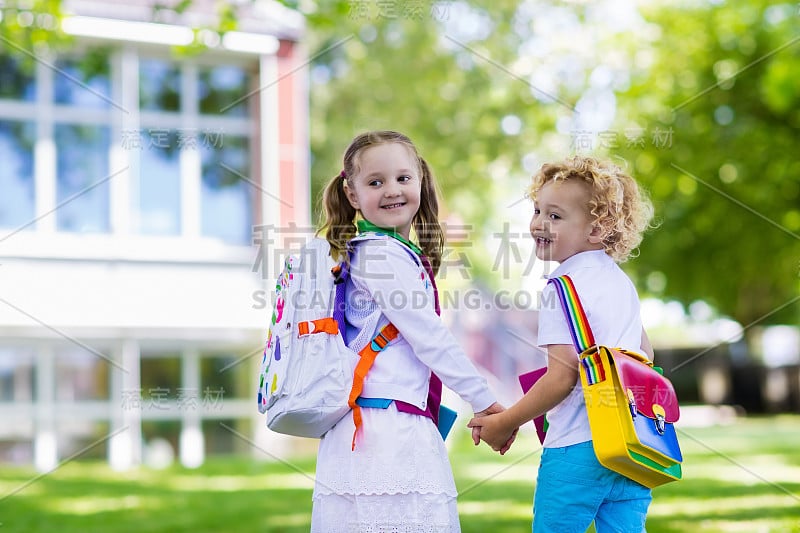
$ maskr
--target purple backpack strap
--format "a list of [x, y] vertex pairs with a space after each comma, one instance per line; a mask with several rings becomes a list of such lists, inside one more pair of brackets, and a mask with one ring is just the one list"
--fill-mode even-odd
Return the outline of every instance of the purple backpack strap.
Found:
[[332, 316], [338, 325], [339, 331], [344, 341], [345, 345], [347, 344], [345, 311], [346, 303], [345, 298], [346, 282], [349, 277], [349, 269], [350, 271], [349, 261], [342, 261], [339, 265], [339, 270], [333, 273], [335, 280], [335, 291], [334, 304]]

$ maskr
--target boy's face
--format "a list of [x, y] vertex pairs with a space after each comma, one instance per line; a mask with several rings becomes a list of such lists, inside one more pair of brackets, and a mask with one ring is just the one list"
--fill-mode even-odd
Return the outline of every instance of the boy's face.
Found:
[[537, 258], [543, 260], [561, 262], [578, 253], [585, 251], [603, 249], [600, 228], [594, 224], [588, 210], [589, 192], [585, 184], [572, 180], [565, 181], [549, 181], [538, 192], [535, 204], [534, 213], [530, 226], [531, 235], [535, 238], [535, 249]]

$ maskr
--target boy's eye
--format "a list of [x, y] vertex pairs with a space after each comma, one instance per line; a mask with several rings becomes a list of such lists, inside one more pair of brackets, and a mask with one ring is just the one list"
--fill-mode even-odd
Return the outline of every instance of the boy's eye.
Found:
[[538, 215], [539, 214], [541, 213], [541, 210], [537, 208], [534, 208], [534, 214]]
[[549, 217], [550, 219], [555, 220], [562, 218], [557, 214], [555, 213], [551, 213]]

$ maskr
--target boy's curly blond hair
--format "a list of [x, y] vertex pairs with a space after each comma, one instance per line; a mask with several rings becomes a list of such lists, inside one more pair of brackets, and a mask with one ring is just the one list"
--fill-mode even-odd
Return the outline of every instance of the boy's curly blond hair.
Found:
[[576, 180], [586, 185], [591, 197], [586, 208], [589, 214], [602, 229], [602, 243], [607, 254], [619, 263], [626, 261], [641, 242], [645, 230], [649, 228], [654, 213], [652, 204], [645, 192], [640, 189], [636, 181], [619, 167], [610, 162], [582, 156], [576, 156], [557, 163], [547, 163], [533, 176], [531, 185], [528, 191], [529, 196], [535, 201], [538, 193], [545, 184], [555, 181]]

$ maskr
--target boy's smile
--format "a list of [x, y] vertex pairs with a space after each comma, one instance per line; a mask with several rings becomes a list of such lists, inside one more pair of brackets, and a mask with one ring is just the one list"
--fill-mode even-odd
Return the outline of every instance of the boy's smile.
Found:
[[562, 262], [573, 255], [585, 251], [603, 249], [600, 228], [593, 223], [593, 219], [588, 212], [589, 193], [585, 185], [577, 181], [569, 180], [567, 181], [552, 181], [545, 184], [537, 193], [534, 212], [530, 227], [531, 234], [535, 241], [537, 258], [542, 260]]

